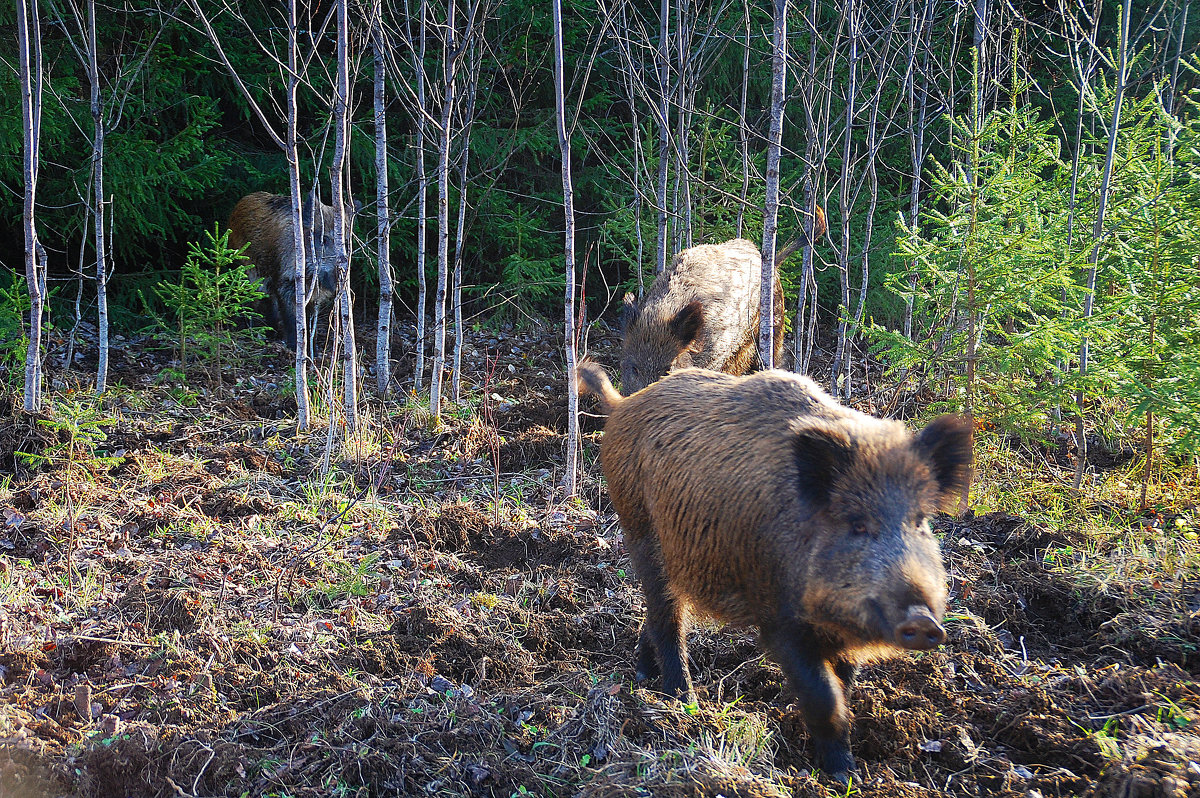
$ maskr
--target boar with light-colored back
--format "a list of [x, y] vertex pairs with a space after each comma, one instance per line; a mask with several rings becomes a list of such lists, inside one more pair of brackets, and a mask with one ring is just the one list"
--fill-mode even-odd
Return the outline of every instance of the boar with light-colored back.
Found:
[[932, 649], [942, 642], [947, 577], [928, 518], [953, 505], [971, 477], [972, 427], [964, 417], [940, 416], [914, 435], [900, 422], [871, 417], [839, 404], [808, 378], [775, 369], [741, 377], [695, 369], [678, 370], [630, 397], [621, 397], [595, 362], [579, 365], [580, 390], [596, 395], [608, 414], [600, 455], [603, 470], [646, 601], [646, 620], [639, 639], [637, 673], [640, 680], [661, 673], [664, 693], [691, 698], [686, 635], [691, 616], [709, 616], [758, 629], [761, 646], [781, 667], [799, 698], [817, 766], [843, 780], [855, 764], [849, 748], [850, 716], [846, 698], [859, 664], [906, 650]]
[[[678, 254], [639, 301], [631, 294], [626, 295], [622, 317], [623, 345], [621, 361], [622, 390], [628, 395], [638, 391], [673, 370], [694, 366], [735, 374], [744, 374], [760, 362], [757, 349], [760, 314], [761, 255], [756, 244], [743, 238], [716, 244], [695, 246]], [[782, 353], [784, 316], [782, 287], [778, 277], [775, 281], [773, 335], [775, 358]]]

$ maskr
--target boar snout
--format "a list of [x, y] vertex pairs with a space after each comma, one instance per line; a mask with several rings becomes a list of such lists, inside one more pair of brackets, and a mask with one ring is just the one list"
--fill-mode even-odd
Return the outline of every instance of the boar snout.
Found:
[[338, 276], [337, 271], [336, 264], [330, 263], [321, 263], [319, 267], [318, 276], [318, 283], [322, 293], [331, 295], [336, 293]]
[[946, 637], [946, 631], [926, 606], [910, 606], [908, 611], [906, 619], [895, 628], [895, 640], [897, 645], [903, 648], [913, 650], [925, 650], [932, 649], [943, 643]]

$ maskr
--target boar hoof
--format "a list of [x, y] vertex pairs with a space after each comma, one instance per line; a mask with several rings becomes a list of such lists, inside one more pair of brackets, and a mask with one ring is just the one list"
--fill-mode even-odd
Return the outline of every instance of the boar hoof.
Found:
[[851, 772], [856, 770], [856, 762], [847, 745], [839, 741], [830, 741], [826, 742], [815, 742], [817, 764], [820, 770], [830, 778], [843, 784], [849, 783]]
[[635, 678], [636, 682], [640, 683], [660, 675], [660, 668], [654, 651], [652, 647], [647, 645], [639, 646]]

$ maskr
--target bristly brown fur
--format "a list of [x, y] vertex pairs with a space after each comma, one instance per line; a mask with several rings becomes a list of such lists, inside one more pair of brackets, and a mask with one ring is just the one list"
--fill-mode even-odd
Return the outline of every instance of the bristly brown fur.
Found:
[[[239, 200], [228, 221], [230, 247], [236, 249], [248, 244], [243, 256], [252, 264], [251, 277], [262, 281], [263, 298], [256, 308], [270, 326], [274, 328], [290, 347], [295, 346], [295, 276], [296, 260], [290, 197], [255, 191]], [[311, 199], [306, 199], [305, 225], [311, 224], [316, 230], [312, 238], [315, 250], [310, 256], [306, 268], [315, 299], [319, 301], [331, 296], [334, 279], [331, 245], [335, 208], [324, 203], [308, 220]], [[348, 216], [352, 217], [358, 206], [356, 202], [354, 210], [348, 209]]]
[[946, 576], [936, 544], [924, 520], [946, 503], [947, 492], [958, 489], [971, 453], [971, 428], [957, 417], [941, 417], [915, 437], [898, 422], [874, 418], [842, 406], [806, 378], [775, 370], [741, 378], [697, 369], [680, 370], [629, 397], [619, 398], [597, 365], [582, 366], [580, 381], [609, 404], [609, 417], [601, 450], [602, 466], [646, 600], [647, 616], [639, 644], [638, 673], [642, 677], [662, 672], [665, 693], [689, 695], [686, 636], [689, 615], [696, 613], [759, 628], [761, 643], [784, 670], [799, 695], [821, 767], [840, 774], [854, 765], [848, 749], [849, 715], [844, 697], [857, 663], [905, 648], [929, 648], [945, 636], [939, 624], [946, 600]]
[[[622, 318], [624, 340], [621, 364], [622, 391], [628, 396], [671, 371], [687, 367], [707, 368], [732, 374], [744, 374], [759, 365], [758, 343], [760, 308], [761, 256], [755, 243], [742, 238], [718, 244], [696, 246], [679, 253], [652, 285], [640, 303], [628, 294]], [[775, 281], [772, 324], [775, 361], [781, 358], [783, 345], [784, 309], [782, 286], [777, 274]]]

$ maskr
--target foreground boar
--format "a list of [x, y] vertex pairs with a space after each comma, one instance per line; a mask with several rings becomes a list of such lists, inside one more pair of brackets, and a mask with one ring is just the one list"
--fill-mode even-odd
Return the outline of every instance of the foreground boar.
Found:
[[645, 597], [647, 616], [639, 638], [638, 679], [662, 672], [664, 693], [684, 697], [692, 695], [686, 640], [689, 614], [710, 615], [729, 623], [758, 627], [760, 646], [780, 665], [798, 695], [818, 765], [840, 779], [852, 768], [846, 695], [859, 664], [905, 649], [931, 649], [942, 643], [947, 574], [926, 519], [952, 504], [970, 478], [972, 430], [961, 416], [940, 416], [914, 436], [900, 422], [877, 419], [839, 405], [809, 379], [777, 370], [739, 377], [695, 369], [677, 371], [632, 397], [621, 398], [595, 362], [579, 365], [581, 389], [596, 395], [609, 414], [601, 447], [601, 463]]
[[[622, 389], [628, 396], [672, 371], [690, 366], [711, 369], [737, 375], [744, 374], [762, 362], [758, 352], [762, 261], [758, 247], [750, 240], [736, 239], [720, 244], [695, 246], [680, 253], [656, 279], [640, 304], [631, 292], [625, 297], [621, 323], [624, 341], [621, 362]], [[783, 351], [784, 307], [782, 288], [777, 269], [773, 300], [773, 336], [774, 360], [778, 362]], [[803, 238], [792, 241], [777, 251], [776, 264], [780, 264], [797, 251], [803, 242]], [[826, 233], [825, 215], [819, 205], [814, 221], [814, 241]]]
[[[296, 262], [292, 221], [291, 200], [289, 196], [255, 192], [244, 197], [237, 203], [229, 219], [229, 245], [235, 249], [249, 244], [244, 256], [253, 264], [252, 277], [262, 280], [262, 290], [265, 296], [257, 308], [264, 318], [284, 339], [290, 348], [295, 348], [296, 324], [295, 270]], [[304, 200], [302, 217], [313, 248], [306, 260], [306, 283], [309, 287], [308, 305], [314, 302], [318, 308], [334, 294], [338, 278], [334, 241], [334, 207], [317, 202], [318, 211], [314, 213], [314, 199], [311, 195]], [[347, 208], [348, 225], [359, 207], [356, 202], [354, 208]]]

